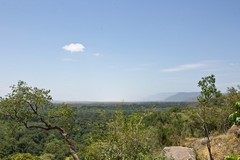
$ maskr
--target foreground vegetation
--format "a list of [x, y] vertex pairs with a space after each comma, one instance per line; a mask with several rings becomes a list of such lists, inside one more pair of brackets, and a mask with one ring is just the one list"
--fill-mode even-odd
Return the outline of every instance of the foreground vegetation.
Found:
[[[0, 159], [8, 160], [9, 159], [17, 160], [24, 159], [40, 160], [67, 159], [86, 159], [90, 160], [103, 159], [160, 159], [160, 152], [164, 146], [180, 145], [184, 145], [187, 139], [216, 135], [226, 133], [232, 124], [236, 122], [237, 118], [230, 123], [228, 120], [229, 115], [235, 113], [234, 103], [240, 100], [240, 88], [229, 88], [226, 94], [208, 99], [207, 106], [201, 109], [202, 103], [102, 103], [80, 104], [76, 103], [68, 104], [53, 104], [49, 91], [30, 87], [25, 83], [21, 81], [17, 85], [12, 87], [12, 93], [0, 100]], [[204, 108], [204, 120], [202, 117]], [[206, 129], [208, 133], [206, 136]]]

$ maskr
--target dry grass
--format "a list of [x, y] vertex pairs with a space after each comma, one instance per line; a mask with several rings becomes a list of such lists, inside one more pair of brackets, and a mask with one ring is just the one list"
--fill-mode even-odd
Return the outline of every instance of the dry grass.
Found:
[[[232, 133], [227, 133], [229, 134], [224, 134], [216, 136], [211, 138], [211, 147], [213, 156], [215, 160], [223, 160], [225, 156], [229, 155], [230, 154], [239, 154], [240, 152], [240, 138], [238, 138]], [[186, 143], [185, 144], [186, 146], [194, 148], [197, 154], [198, 159], [202, 160], [209, 159], [208, 152], [206, 144], [202, 143], [204, 142], [204, 138], [202, 139], [187, 139]]]

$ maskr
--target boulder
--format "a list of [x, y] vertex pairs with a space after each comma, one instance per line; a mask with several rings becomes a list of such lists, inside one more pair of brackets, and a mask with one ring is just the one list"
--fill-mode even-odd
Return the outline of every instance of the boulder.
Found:
[[235, 125], [230, 126], [232, 127], [228, 129], [227, 133], [230, 134], [236, 134], [236, 133], [239, 129], [239, 127], [238, 126], [234, 124]]
[[191, 148], [179, 146], [173, 146], [169, 147], [165, 147], [162, 152], [162, 156], [170, 160], [196, 160], [196, 155], [193, 149]]
[[229, 134], [235, 134], [237, 138], [240, 138], [240, 126], [238, 126], [234, 124], [235, 125], [230, 126], [232, 127], [226, 132]]
[[240, 138], [240, 129], [238, 129], [235, 133], [235, 134], [237, 138]]
[[[202, 145], [207, 145], [208, 141], [209, 142], [208, 138], [204, 137], [206, 138], [203, 138], [200, 140]], [[211, 142], [211, 137], [210, 140]]]

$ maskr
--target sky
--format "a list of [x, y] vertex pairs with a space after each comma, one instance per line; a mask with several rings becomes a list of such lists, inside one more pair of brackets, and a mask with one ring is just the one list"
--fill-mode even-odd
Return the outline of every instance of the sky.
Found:
[[4, 96], [10, 92], [9, 86], [16, 84], [20, 80], [24, 81], [30, 86], [51, 90], [51, 94], [54, 100], [69, 101], [139, 101], [143, 98], [159, 93], [168, 92], [184, 92], [201, 91], [197, 84], [202, 77], [215, 74], [217, 88], [224, 92], [231, 86], [235, 87], [240, 84], [240, 0], [201, 0], [197, 1], [187, 0], [79, 0], [0, 0], [0, 66], [1, 70], [0, 83], [0, 96]]

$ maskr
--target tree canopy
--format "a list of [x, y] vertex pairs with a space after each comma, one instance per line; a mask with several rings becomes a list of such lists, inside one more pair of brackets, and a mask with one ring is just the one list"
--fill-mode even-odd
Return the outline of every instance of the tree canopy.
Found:
[[[19, 81], [17, 85], [11, 86], [12, 92], [5, 97], [0, 99], [0, 112], [5, 118], [16, 122], [23, 125], [29, 129], [33, 128], [47, 130], [45, 131], [55, 130], [59, 131], [66, 142], [69, 145], [71, 154], [75, 160], [78, 160], [78, 156], [75, 152], [75, 149], [73, 143], [64, 127], [69, 128], [72, 124], [70, 123], [73, 116], [72, 108], [66, 105], [61, 106], [53, 108], [52, 105], [52, 98], [50, 95], [50, 90], [41, 89], [34, 87], [29, 87], [24, 81]], [[58, 121], [61, 121], [62, 126], [56, 125]]]

